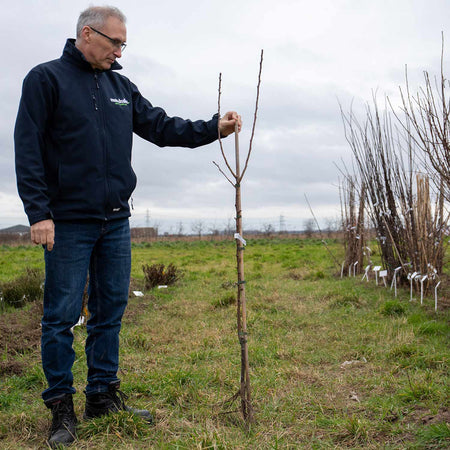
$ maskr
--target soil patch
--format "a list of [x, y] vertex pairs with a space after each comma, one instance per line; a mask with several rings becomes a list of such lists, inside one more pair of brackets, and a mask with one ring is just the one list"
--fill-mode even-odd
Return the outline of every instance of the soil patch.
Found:
[[410, 413], [405, 419], [409, 422], [418, 423], [416, 424], [426, 425], [442, 423], [450, 423], [450, 409], [446, 408], [440, 409], [436, 414], [432, 414], [428, 409], [424, 408], [418, 408]]
[[18, 354], [24, 354], [29, 353], [40, 347], [41, 330], [42, 302], [40, 301], [32, 304], [28, 310], [21, 309], [0, 315], [0, 352], [3, 358], [0, 364], [0, 374], [18, 374], [22, 372], [24, 367], [21, 363], [12, 359]]
[[4, 376], [21, 375], [23, 372], [25, 367], [24, 364], [19, 362], [19, 361], [10, 360], [2, 361], [4, 360], [0, 361], [0, 376]]

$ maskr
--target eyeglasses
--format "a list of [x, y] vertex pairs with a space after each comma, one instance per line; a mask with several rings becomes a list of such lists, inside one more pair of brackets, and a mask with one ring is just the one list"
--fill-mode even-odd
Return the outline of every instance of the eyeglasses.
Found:
[[108, 39], [113, 45], [114, 47], [123, 51], [125, 50], [127, 44], [126, 43], [116, 39], [114, 39], [99, 31], [91, 26], [89, 26], [93, 31]]

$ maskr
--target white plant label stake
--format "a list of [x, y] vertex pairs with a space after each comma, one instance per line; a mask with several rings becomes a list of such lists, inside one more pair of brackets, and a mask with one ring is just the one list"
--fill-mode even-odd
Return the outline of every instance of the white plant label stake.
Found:
[[420, 276], [420, 273], [416, 272], [415, 272], [411, 274], [408, 274], [408, 278], [410, 281], [410, 300], [412, 303], [413, 299], [413, 283], [414, 279], [418, 276]]
[[374, 273], [375, 271], [376, 281], [376, 285], [378, 285], [378, 272], [381, 270], [381, 266], [375, 266], [373, 269]]
[[387, 270], [383, 270], [381, 271], [380, 272], [380, 276], [382, 279], [385, 287], [387, 287], [386, 280], [387, 274], [388, 276], [388, 272]]
[[372, 266], [368, 265], [367, 265], [365, 269], [365, 271], [364, 275], [361, 280], [362, 281], [363, 281], [365, 277], [367, 282], [369, 281], [369, 275], [370, 267]]
[[402, 269], [402, 266], [398, 267], [394, 270], [394, 275], [392, 281], [390, 290], [391, 289], [392, 290], [393, 285], [394, 287], [395, 298], [396, 296], [397, 298], [397, 283], [396, 278], [397, 280], [397, 275], [398, 271]]
[[427, 281], [428, 276], [426, 275], [423, 276], [423, 277], [419, 279], [421, 286], [421, 306], [423, 303], [423, 284], [426, 279]]
[[441, 283], [441, 281], [440, 281], [436, 284], [435, 289], [435, 312], [437, 312], [437, 290], [439, 286]]
[[356, 261], [353, 266], [353, 276], [356, 277], [356, 266], [358, 265], [358, 261]]

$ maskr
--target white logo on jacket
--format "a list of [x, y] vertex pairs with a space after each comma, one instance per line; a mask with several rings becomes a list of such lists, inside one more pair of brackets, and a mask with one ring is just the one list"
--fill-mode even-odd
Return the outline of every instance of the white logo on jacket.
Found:
[[122, 99], [110, 98], [110, 101], [116, 105], [121, 106], [127, 106], [129, 103], [129, 101], [124, 98]]

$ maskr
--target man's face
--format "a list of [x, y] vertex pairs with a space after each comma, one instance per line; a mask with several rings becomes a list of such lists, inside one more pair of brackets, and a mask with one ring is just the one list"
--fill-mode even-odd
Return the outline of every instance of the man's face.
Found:
[[121, 57], [122, 51], [119, 45], [115, 45], [110, 39], [115, 41], [117, 44], [126, 42], [126, 26], [118, 19], [114, 17], [109, 17], [101, 28], [95, 29], [97, 30], [110, 38], [109, 39], [96, 31], [89, 27], [88, 41], [88, 45], [86, 49], [85, 57], [94, 69], [104, 70], [108, 70], [116, 59]]

